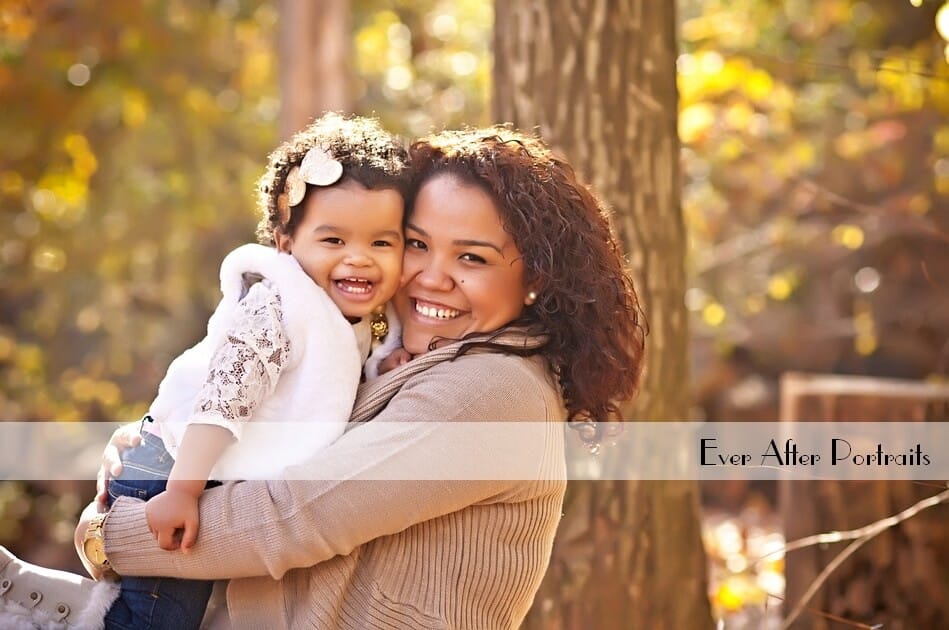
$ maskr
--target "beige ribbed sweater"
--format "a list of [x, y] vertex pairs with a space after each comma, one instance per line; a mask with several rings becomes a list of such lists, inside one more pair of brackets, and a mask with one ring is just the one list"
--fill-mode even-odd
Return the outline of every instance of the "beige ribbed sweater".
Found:
[[[215, 579], [232, 578], [226, 591], [230, 621], [234, 628], [406, 628], [450, 628], [482, 630], [517, 627], [525, 616], [547, 566], [565, 489], [562, 422], [566, 415], [560, 393], [542, 359], [483, 353], [442, 361], [454, 351], [450, 347], [431, 352], [361, 387], [353, 417], [372, 415], [401, 383], [402, 387], [370, 424], [358, 425], [300, 469], [290, 471], [289, 476], [308, 475], [305, 481], [237, 482], [204, 493], [198, 542], [190, 555], [159, 550], [147, 528], [142, 503], [132, 499], [118, 499], [105, 525], [107, 554], [119, 574]], [[489, 470], [509, 466], [511, 456], [530, 462], [537, 479], [526, 481], [438, 481], [432, 470], [451, 473], [457, 462], [479, 461]], [[542, 438], [528, 445], [518, 444], [516, 454], [497, 431], [468, 431], [462, 444], [450, 423], [466, 421], [547, 421]], [[396, 478], [426, 477], [430, 480], [374, 481], [365, 478], [392, 477], [391, 470], [400, 470]], [[383, 421], [403, 424], [382, 435], [370, 426]]]

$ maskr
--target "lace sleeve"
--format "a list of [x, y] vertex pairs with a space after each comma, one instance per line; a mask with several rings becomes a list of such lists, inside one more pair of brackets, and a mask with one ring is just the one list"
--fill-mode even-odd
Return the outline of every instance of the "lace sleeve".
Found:
[[255, 409], [273, 390], [289, 355], [290, 345], [282, 324], [282, 310], [279, 295], [262, 281], [254, 285], [238, 305], [233, 324], [227, 332], [225, 340], [216, 351], [212, 358], [207, 379], [198, 397], [191, 423], [214, 424], [229, 429], [239, 440], [243, 423], [251, 418]]

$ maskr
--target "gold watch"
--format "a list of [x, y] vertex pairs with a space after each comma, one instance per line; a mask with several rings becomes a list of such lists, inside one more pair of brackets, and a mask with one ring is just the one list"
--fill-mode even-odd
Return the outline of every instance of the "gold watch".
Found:
[[105, 551], [105, 542], [103, 534], [103, 527], [108, 513], [96, 514], [91, 520], [88, 525], [83, 539], [82, 548], [85, 559], [94, 567], [106, 573], [112, 573], [112, 569]]

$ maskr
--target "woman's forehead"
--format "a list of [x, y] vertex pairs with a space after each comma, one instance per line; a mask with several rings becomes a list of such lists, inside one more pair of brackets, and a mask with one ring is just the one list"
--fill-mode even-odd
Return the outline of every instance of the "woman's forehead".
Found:
[[517, 255], [517, 245], [510, 233], [505, 229], [502, 217], [492, 197], [479, 187], [455, 178], [438, 178], [426, 183], [421, 189], [406, 223], [407, 230], [416, 231], [436, 244], [443, 242], [447, 245], [466, 246], [476, 243], [485, 243], [501, 252], [502, 256]]
[[426, 223], [434, 223], [438, 228], [460, 227], [472, 228], [476, 226], [480, 228], [493, 227], [501, 228], [502, 220], [500, 213], [493, 199], [481, 188], [453, 177], [439, 176], [428, 181], [421, 187], [415, 201], [410, 222], [417, 224]]

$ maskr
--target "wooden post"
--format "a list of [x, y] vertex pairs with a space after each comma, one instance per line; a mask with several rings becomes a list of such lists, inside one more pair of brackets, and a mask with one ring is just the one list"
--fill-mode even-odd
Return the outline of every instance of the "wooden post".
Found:
[[[949, 507], [942, 505], [919, 514], [869, 542], [836, 570], [808, 606], [866, 625], [881, 624], [888, 630], [949, 627]], [[949, 385], [866, 377], [786, 373], [781, 380], [781, 421], [949, 421]], [[923, 498], [936, 493], [936, 489], [905, 481], [779, 481], [779, 502], [787, 541], [819, 533], [859, 528], [896, 513]], [[790, 611], [823, 568], [844, 548], [839, 544], [826, 547], [810, 547], [791, 552], [786, 559], [786, 611]], [[802, 630], [832, 630], [841, 626], [817, 615], [804, 614], [793, 627]]]

